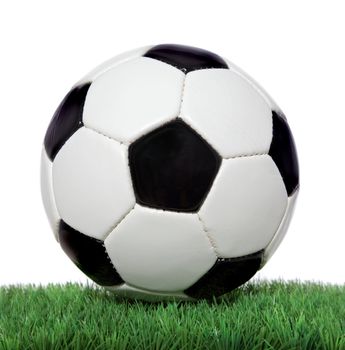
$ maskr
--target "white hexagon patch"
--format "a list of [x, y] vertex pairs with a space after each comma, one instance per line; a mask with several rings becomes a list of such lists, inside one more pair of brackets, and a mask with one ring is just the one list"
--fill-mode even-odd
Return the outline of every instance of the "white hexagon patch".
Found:
[[224, 160], [210, 192], [199, 212], [200, 217], [213, 241], [219, 256], [226, 258], [238, 257], [256, 252], [265, 248], [274, 236], [284, 215], [287, 204], [287, 193], [280, 173], [270, 156], [265, 155]]
[[41, 191], [43, 203], [48, 219], [50, 225], [53, 231], [55, 239], [59, 242], [58, 233], [58, 224], [60, 220], [60, 216], [59, 215], [56, 207], [53, 189], [52, 178], [52, 163], [48, 157], [45, 148], [43, 147], [41, 155]]
[[136, 205], [134, 209], [105, 240], [105, 247], [117, 271], [128, 284], [136, 287], [154, 291], [167, 292], [176, 292], [184, 290], [192, 285], [212, 267], [217, 258], [196, 214], [187, 214], [146, 208]]
[[63, 220], [69, 225], [82, 233], [98, 239], [103, 239], [111, 229], [135, 204], [135, 200], [130, 177], [127, 156], [127, 148], [117, 142], [84, 127], [74, 133], [57, 154], [53, 164], [53, 185], [57, 208]]
[[236, 73], [227, 69], [208, 69], [192, 72], [187, 74], [181, 111], [181, 117], [207, 140], [219, 153], [224, 158], [257, 154], [268, 153], [272, 137], [272, 111], [263, 97], [244, 79]]
[[128, 143], [166, 122], [178, 116], [180, 107], [183, 83], [185, 75], [174, 67], [153, 59], [142, 57], [128, 61], [113, 68], [100, 75], [92, 84], [88, 92], [84, 107], [83, 120], [85, 126], [95, 129], [121, 142]]

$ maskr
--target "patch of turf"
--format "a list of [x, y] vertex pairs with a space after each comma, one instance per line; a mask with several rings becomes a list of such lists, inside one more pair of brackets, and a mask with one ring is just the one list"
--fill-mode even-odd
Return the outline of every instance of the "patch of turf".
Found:
[[165, 302], [153, 304], [116, 298], [111, 294], [98, 288], [73, 284], [61, 285], [50, 285], [46, 287], [26, 286], [10, 286], [0, 288], [0, 349], [12, 350], [19, 349], [154, 349], [291, 349], [345, 349], [345, 286], [334, 286], [308, 283], [288, 282], [270, 282], [251, 283], [217, 300], [192, 302]]

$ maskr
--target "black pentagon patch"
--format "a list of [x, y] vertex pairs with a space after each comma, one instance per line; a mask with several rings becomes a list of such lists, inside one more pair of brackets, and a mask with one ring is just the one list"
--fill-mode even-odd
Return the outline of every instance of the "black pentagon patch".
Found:
[[223, 294], [227, 293], [245, 283], [259, 270], [261, 263], [263, 254], [263, 250], [256, 253], [237, 258], [230, 258], [226, 259], [222, 258], [218, 258], [216, 262], [212, 268], [193, 285], [184, 291], [189, 296], [195, 298], [208, 298], [217, 297]]
[[273, 135], [269, 153], [279, 170], [284, 182], [288, 195], [289, 196], [293, 194], [299, 185], [299, 169], [296, 149], [293, 137], [288, 124], [285, 118], [274, 111], [272, 112], [273, 124]]
[[116, 271], [109, 258], [102, 241], [96, 239], [85, 235], [74, 229], [67, 224], [61, 219], [59, 226], [59, 240], [61, 247], [78, 268], [99, 285], [104, 286], [112, 286], [125, 283]]
[[91, 84], [92, 83], [86, 83], [72, 89], [65, 97], [58, 107], [52, 118], [47, 130], [44, 141], [45, 148], [48, 156], [52, 161], [65, 142], [83, 125], [82, 120], [82, 116], [84, 104], [87, 92]]
[[211, 146], [189, 126], [178, 118], [166, 124], [145, 135], [130, 145], [129, 150], [129, 161], [132, 179], [136, 197], [138, 203], [145, 206], [167, 210], [187, 212], [195, 212], [200, 208], [210, 189], [221, 164], [221, 158]]
[[185, 73], [197, 70], [211, 68], [219, 68], [228, 69], [226, 62], [219, 56], [211, 52], [201, 49], [193, 47], [180, 45], [170, 44], [163, 44], [155, 46], [148, 51], [144, 56], [145, 57], [153, 58], [171, 65], [179, 69]]

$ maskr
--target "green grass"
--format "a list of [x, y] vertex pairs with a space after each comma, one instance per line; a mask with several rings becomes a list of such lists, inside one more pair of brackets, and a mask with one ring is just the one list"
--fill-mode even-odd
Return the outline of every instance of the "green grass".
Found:
[[218, 300], [193, 302], [169, 302], [152, 304], [143, 302], [119, 299], [98, 288], [69, 284], [63, 286], [51, 285], [46, 287], [24, 286], [12, 286], [0, 288], [0, 349], [123, 349], [273, 349], [345, 349], [345, 286], [274, 282], [250, 283]]

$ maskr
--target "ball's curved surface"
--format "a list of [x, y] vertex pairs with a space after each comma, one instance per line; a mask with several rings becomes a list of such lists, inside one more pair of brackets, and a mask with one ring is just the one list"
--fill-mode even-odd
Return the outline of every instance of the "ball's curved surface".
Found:
[[51, 121], [44, 140], [41, 168], [42, 197], [47, 214], [56, 238], [65, 252], [78, 267], [95, 282], [120, 294], [145, 298], [158, 297], [202, 298], [221, 295], [239, 286], [251, 278], [267, 261], [281, 242], [290, 221], [299, 187], [298, 161], [293, 138], [285, 117], [279, 108], [262, 88], [232, 63], [209, 51], [178, 45], [159, 45], [138, 49], [115, 58], [98, 67], [74, 86], [61, 103]]

